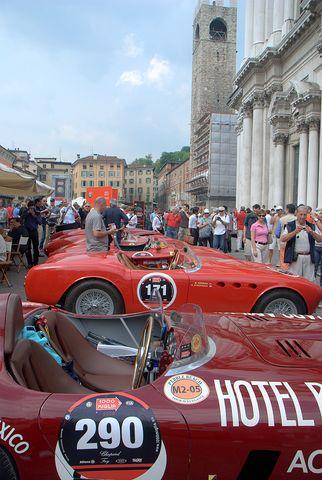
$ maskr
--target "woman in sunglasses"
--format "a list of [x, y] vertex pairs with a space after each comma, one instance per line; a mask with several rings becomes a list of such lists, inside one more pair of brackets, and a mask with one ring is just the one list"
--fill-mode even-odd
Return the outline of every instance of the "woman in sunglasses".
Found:
[[265, 217], [265, 210], [259, 210], [257, 214], [257, 220], [251, 227], [251, 235], [252, 253], [253, 261], [260, 263], [268, 263], [269, 241], [269, 232], [267, 224]]

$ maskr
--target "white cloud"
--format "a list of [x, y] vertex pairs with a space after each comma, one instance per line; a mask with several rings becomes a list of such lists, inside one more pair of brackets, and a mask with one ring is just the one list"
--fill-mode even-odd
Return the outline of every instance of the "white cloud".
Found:
[[149, 66], [146, 72], [146, 78], [149, 83], [154, 84], [160, 85], [163, 83], [164, 79], [170, 76], [171, 72], [170, 64], [167, 60], [159, 59], [156, 55], [149, 61]]
[[130, 71], [124, 71], [121, 75], [119, 79], [118, 84], [123, 83], [127, 83], [132, 85], [133, 86], [139, 86], [143, 84], [143, 77], [141, 73], [137, 70], [134, 70]]
[[125, 55], [132, 58], [135, 58], [143, 54], [143, 48], [142, 46], [137, 44], [136, 41], [135, 34], [131, 33], [125, 36], [123, 43], [123, 50]]

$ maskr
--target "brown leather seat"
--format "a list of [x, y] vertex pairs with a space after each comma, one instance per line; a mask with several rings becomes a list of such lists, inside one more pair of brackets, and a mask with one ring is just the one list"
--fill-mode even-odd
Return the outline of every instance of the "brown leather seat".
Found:
[[10, 357], [13, 351], [18, 339], [19, 334], [24, 326], [24, 322], [22, 306], [21, 300], [19, 296], [15, 294], [9, 294], [7, 298], [5, 315], [4, 334], [4, 353], [6, 357]]
[[68, 318], [60, 312], [50, 310], [43, 313], [47, 321], [51, 339], [63, 355], [74, 362], [74, 369], [83, 384], [93, 390], [104, 392], [122, 390], [131, 388], [134, 369], [132, 365], [124, 361], [109, 357], [98, 351], [88, 342]]
[[17, 383], [30, 389], [44, 392], [59, 393], [77, 393], [84, 394], [93, 393], [72, 379], [57, 363], [43, 347], [35, 342], [28, 340], [19, 340], [15, 346], [11, 356], [8, 362], [10, 370]]

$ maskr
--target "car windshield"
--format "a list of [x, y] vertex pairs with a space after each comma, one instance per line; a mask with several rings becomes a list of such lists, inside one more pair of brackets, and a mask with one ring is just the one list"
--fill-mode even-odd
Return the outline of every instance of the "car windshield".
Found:
[[186, 273], [192, 273], [197, 271], [201, 268], [202, 264], [200, 258], [194, 253], [190, 247], [184, 247], [185, 259], [182, 264], [182, 267]]
[[175, 328], [176, 336], [176, 346], [172, 368], [186, 365], [199, 360], [209, 353], [209, 343], [202, 311], [199, 306], [192, 304], [184, 304], [179, 310], [171, 312], [170, 317], [171, 327]]

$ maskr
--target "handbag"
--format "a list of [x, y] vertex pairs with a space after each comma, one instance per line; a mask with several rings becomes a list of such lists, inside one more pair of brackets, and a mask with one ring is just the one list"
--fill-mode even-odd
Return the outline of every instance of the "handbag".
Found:
[[206, 224], [208, 225], [203, 226], [203, 228], [199, 228], [199, 237], [200, 239], [209, 238], [211, 234], [212, 228], [210, 224]]

